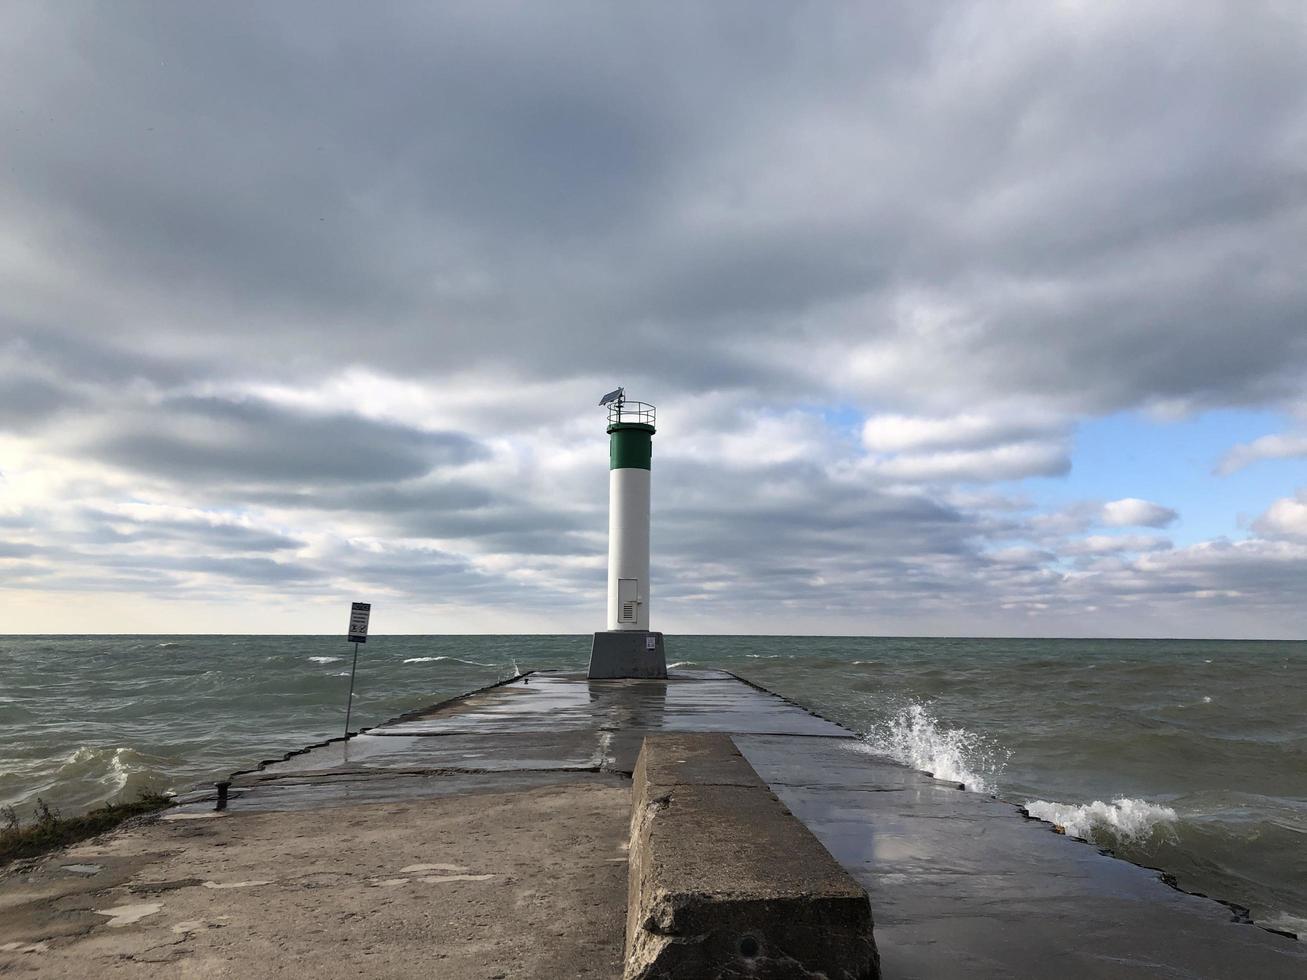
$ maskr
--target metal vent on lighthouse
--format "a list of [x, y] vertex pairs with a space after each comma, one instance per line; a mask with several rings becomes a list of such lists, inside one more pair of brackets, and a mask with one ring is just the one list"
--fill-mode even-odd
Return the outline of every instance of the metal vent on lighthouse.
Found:
[[652, 438], [656, 431], [656, 411], [654, 405], [629, 399], [621, 386], [605, 394], [598, 403], [607, 411], [607, 433], [609, 437], [609, 525], [607, 629], [594, 634], [589, 674], [592, 679], [640, 677], [653, 678], [667, 677], [662, 634], [650, 630], [650, 517]]

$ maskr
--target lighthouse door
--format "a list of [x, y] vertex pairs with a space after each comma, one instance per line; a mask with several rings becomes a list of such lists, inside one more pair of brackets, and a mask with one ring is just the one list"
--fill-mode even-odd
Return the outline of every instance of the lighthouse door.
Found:
[[636, 623], [638, 618], [638, 579], [620, 578], [618, 582], [618, 623]]

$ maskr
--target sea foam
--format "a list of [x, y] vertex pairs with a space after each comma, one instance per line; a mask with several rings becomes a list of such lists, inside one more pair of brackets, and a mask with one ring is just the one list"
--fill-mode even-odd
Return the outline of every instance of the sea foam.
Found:
[[989, 737], [961, 728], [951, 728], [940, 723], [928, 710], [928, 705], [914, 702], [900, 709], [895, 715], [866, 734], [865, 740], [871, 748], [913, 768], [927, 772], [939, 779], [963, 784], [971, 792], [996, 793], [996, 781], [1005, 766], [1010, 753], [998, 746]]
[[1169, 807], [1139, 799], [1119, 798], [1109, 803], [1098, 801], [1081, 805], [1050, 802], [1039, 800], [1027, 802], [1025, 808], [1030, 815], [1062, 827], [1068, 835], [1106, 844], [1125, 841], [1138, 842], [1148, 839], [1155, 831], [1166, 830], [1179, 818], [1176, 811]]
[[310, 662], [325, 664], [335, 662], [341, 659], [340, 657], [322, 656], [314, 656], [308, 658]]

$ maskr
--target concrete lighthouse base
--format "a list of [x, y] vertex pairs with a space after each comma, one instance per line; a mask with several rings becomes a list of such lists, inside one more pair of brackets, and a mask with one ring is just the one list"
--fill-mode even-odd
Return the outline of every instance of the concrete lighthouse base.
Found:
[[588, 679], [644, 678], [667, 679], [667, 670], [662, 633], [642, 630], [611, 630], [594, 632]]

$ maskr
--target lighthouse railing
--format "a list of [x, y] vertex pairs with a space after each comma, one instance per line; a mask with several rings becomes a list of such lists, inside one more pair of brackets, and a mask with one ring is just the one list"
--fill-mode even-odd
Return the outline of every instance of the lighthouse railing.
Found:
[[641, 423], [651, 425], [655, 425], [655, 406], [644, 402], [620, 400], [609, 404], [608, 419], [609, 424], [620, 423]]

